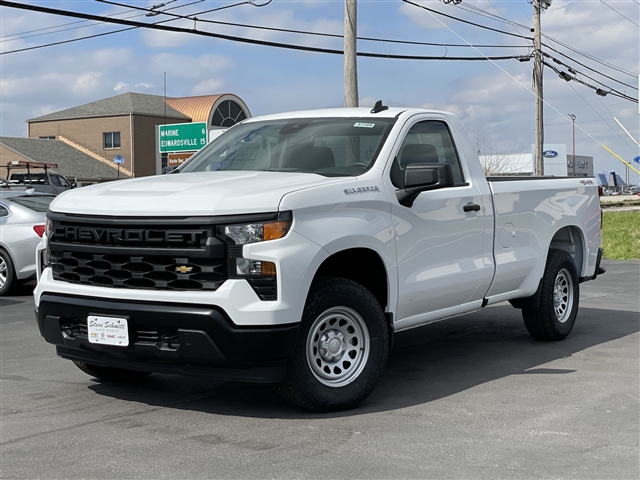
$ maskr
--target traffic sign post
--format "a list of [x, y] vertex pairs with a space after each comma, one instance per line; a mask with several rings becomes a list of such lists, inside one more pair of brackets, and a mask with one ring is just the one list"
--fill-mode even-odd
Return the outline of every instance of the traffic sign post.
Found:
[[120, 164], [124, 164], [124, 159], [121, 155], [117, 155], [114, 159], [113, 161], [116, 165], [117, 163], [117, 169], [118, 173], [117, 175], [117, 179], [119, 179], [120, 165]]
[[167, 153], [196, 151], [207, 145], [207, 122], [198, 122], [196, 123], [188, 123], [165, 125], [159, 125], [159, 149], [160, 153]]

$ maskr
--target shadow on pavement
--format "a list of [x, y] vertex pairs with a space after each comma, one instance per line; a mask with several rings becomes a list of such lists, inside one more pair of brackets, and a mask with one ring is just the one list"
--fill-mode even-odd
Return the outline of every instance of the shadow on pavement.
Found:
[[640, 330], [638, 311], [616, 311], [588, 308], [580, 308], [575, 328], [566, 340], [559, 342], [541, 342], [533, 340], [526, 331], [518, 311], [507, 305], [498, 305], [473, 314], [398, 333], [383, 377], [370, 397], [354, 410], [330, 414], [315, 414], [298, 410], [281, 399], [273, 386], [221, 382], [205, 379], [167, 375], [153, 375], [140, 384], [130, 385], [94, 382], [89, 388], [98, 394], [145, 404], [217, 414], [263, 418], [315, 418], [348, 416], [395, 410], [431, 402], [510, 375], [572, 375], [574, 370], [543, 367], [550, 362], [568, 357], [589, 348], [636, 333]]

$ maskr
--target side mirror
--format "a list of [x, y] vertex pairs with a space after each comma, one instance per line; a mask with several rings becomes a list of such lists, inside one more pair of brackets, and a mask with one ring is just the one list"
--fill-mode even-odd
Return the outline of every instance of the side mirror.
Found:
[[449, 187], [454, 185], [453, 173], [450, 164], [420, 164], [414, 163], [407, 166], [404, 172], [403, 188], [396, 191], [399, 203], [409, 208], [412, 206], [415, 199], [421, 192], [426, 191]]
[[76, 182], [72, 182], [74, 183], [71, 183], [71, 189], [73, 189], [77, 187], [77, 183]]

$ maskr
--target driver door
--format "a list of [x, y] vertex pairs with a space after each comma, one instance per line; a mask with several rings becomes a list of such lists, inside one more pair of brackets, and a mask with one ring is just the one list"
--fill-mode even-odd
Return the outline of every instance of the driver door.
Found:
[[442, 316], [442, 311], [450, 310], [452, 314], [465, 309], [465, 305], [481, 302], [490, 283], [493, 270], [491, 259], [484, 253], [490, 251], [493, 231], [490, 194], [487, 185], [484, 191], [464, 173], [449, 125], [443, 119], [415, 121], [405, 128], [405, 135], [394, 160], [393, 170], [401, 169], [403, 177], [407, 165], [414, 163], [445, 163], [450, 165], [454, 176], [454, 186], [421, 192], [410, 207], [400, 204], [393, 195], [391, 199], [397, 252], [399, 288], [397, 315], [397, 326], [405, 328], [427, 322], [430, 318]]

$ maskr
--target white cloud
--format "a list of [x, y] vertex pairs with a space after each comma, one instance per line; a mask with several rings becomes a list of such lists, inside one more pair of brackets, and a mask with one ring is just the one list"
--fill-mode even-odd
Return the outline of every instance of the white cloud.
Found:
[[72, 90], [77, 91], [90, 92], [96, 89], [98, 85], [98, 79], [101, 77], [102, 73], [96, 72], [87, 72], [82, 74], [77, 77]]
[[223, 84], [223, 81], [214, 79], [208, 79], [210, 80], [205, 80], [195, 85], [191, 90], [191, 95], [197, 96], [198, 95], [208, 95], [220, 93], [220, 89]]
[[115, 86], [113, 88], [114, 91], [119, 93], [124, 91], [128, 91], [129, 87], [129, 84], [124, 82], [117, 82]]

